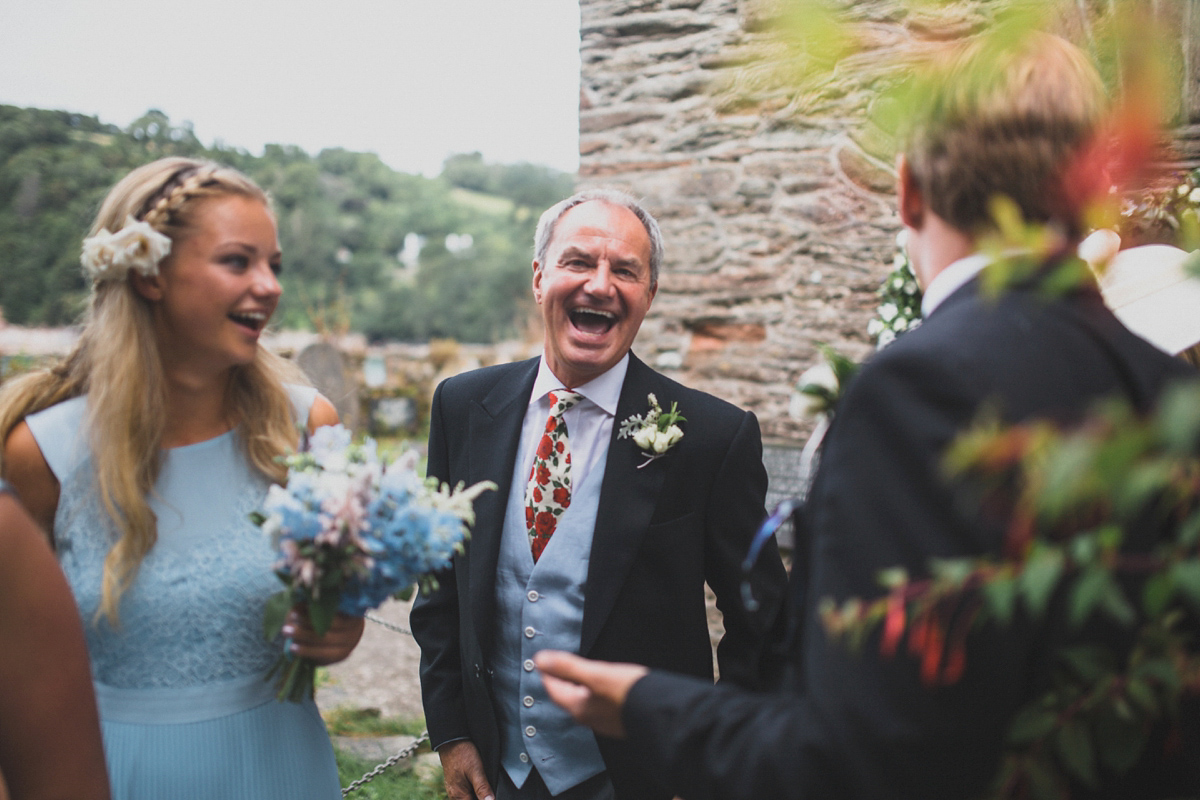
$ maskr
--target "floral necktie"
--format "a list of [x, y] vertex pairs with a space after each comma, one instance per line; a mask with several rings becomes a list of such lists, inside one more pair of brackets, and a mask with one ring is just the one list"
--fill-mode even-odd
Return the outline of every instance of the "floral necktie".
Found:
[[538, 560], [557, 526], [559, 519], [570, 504], [571, 492], [571, 457], [567, 428], [562, 415], [584, 398], [581, 394], [560, 388], [549, 393], [550, 413], [536, 451], [525, 495], [526, 522], [534, 561]]

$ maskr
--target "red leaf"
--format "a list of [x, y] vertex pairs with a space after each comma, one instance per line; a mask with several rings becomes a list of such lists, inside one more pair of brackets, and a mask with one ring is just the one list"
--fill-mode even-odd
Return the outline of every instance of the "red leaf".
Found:
[[905, 628], [906, 620], [906, 611], [903, 596], [898, 592], [893, 592], [889, 598], [888, 603], [884, 629], [880, 651], [882, 655], [889, 658], [894, 656]]

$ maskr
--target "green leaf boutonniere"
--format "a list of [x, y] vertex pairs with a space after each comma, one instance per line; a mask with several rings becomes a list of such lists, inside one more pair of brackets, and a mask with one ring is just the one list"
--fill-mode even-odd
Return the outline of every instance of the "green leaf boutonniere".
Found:
[[650, 410], [644, 415], [632, 415], [621, 423], [618, 438], [632, 438], [647, 459], [638, 469], [661, 457], [685, 435], [678, 424], [687, 420], [678, 412], [678, 403], [672, 402], [670, 411], [664, 412], [653, 393], [648, 395]]

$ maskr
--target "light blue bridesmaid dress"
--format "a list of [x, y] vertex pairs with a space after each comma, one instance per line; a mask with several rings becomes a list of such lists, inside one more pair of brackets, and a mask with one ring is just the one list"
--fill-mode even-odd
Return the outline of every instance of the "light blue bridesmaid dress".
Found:
[[[158, 519], [158, 538], [121, 600], [117, 627], [98, 615], [104, 559], [117, 534], [96, 492], [86, 431], [86, 397], [78, 397], [27, 417], [28, 425], [61, 487], [55, 526], [56, 550], [84, 620], [114, 800], [333, 800], [341, 795], [332, 746], [315, 704], [275, 701], [273, 683], [262, 680], [282, 648], [263, 639], [263, 615], [265, 599], [282, 587], [272, 571], [274, 554], [267, 539], [247, 517], [263, 500], [268, 483], [246, 460], [236, 430], [206, 441], [165, 451], [162, 470], [149, 502]], [[316, 391], [289, 386], [298, 419], [305, 420]]]

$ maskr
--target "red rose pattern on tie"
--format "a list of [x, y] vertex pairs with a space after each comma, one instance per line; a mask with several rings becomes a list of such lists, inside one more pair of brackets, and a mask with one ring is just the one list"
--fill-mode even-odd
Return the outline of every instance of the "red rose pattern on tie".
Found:
[[539, 559], [556, 528], [560, 517], [570, 505], [571, 491], [571, 478], [570, 471], [571, 457], [567, 428], [562, 415], [584, 398], [578, 393], [560, 389], [549, 393], [550, 413], [536, 451], [525, 495], [526, 522], [534, 562]]

